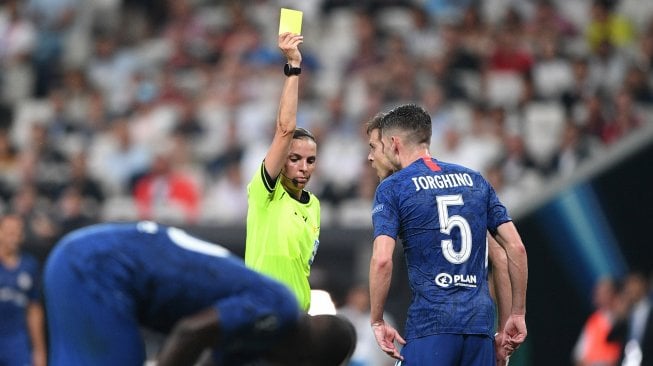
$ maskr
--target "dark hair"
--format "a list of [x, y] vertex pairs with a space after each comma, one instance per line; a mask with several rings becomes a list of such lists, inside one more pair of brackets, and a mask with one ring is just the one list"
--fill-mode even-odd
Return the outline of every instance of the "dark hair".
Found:
[[335, 366], [340, 365], [352, 355], [355, 349], [357, 339], [356, 330], [349, 320], [337, 315], [316, 315], [311, 317], [311, 333], [310, 340], [306, 346], [311, 349], [312, 359], [309, 365], [314, 366]]
[[297, 128], [296, 128], [293, 134], [293, 139], [300, 139], [307, 138], [311, 140], [316, 143], [317, 143], [315, 138], [313, 134], [311, 132], [304, 128], [299, 127]]
[[373, 118], [366, 122], [366, 131], [368, 135], [374, 130], [379, 129], [381, 129], [383, 119], [385, 115], [384, 113], [377, 113]]
[[385, 114], [381, 122], [382, 131], [399, 130], [407, 133], [406, 137], [408, 141], [414, 144], [430, 144], [432, 131], [430, 115], [423, 108], [413, 104], [407, 104], [395, 108]]

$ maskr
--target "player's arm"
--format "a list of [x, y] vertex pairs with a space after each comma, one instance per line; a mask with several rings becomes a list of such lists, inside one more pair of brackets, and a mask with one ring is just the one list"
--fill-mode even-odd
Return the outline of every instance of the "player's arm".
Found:
[[391, 282], [393, 266], [393, 253], [396, 240], [386, 235], [378, 235], [374, 241], [372, 257], [370, 263], [369, 280], [371, 313], [370, 320], [375, 337], [381, 349], [393, 358], [401, 359], [399, 352], [394, 343], [395, 339], [402, 344], [406, 343], [395, 329], [384, 321], [383, 316], [385, 303], [388, 295]]
[[511, 313], [505, 326], [504, 335], [508, 338], [504, 340], [504, 344], [508, 344], [509, 351], [513, 350], [521, 344], [525, 340], [527, 332], [525, 321], [526, 303], [525, 305], [528, 272], [526, 251], [519, 234], [513, 222], [509, 221], [498, 226], [494, 238], [505, 250], [507, 257], [508, 270], [512, 289]]
[[494, 237], [499, 244], [504, 248], [507, 256], [507, 262], [512, 290], [511, 315], [524, 315], [526, 311], [526, 303], [525, 305], [528, 270], [527, 265], [527, 256], [526, 251], [519, 234], [513, 222], [509, 221], [500, 225], [497, 229], [496, 234]]
[[209, 308], [193, 315], [183, 318], [179, 320], [166, 340], [159, 355], [157, 366], [191, 365], [195, 363], [205, 349], [214, 347], [218, 342], [220, 335], [220, 326], [219, 315], [215, 309]]
[[498, 332], [502, 331], [511, 313], [512, 304], [511, 285], [508, 267], [506, 251], [501, 247], [491, 235], [487, 235], [488, 243], [488, 250], [490, 262], [492, 266], [491, 279], [490, 277], [492, 294], [498, 309]]
[[506, 365], [506, 353], [503, 347], [504, 328], [511, 314], [512, 301], [510, 281], [506, 252], [488, 232], [487, 238], [488, 242], [488, 253], [492, 268], [490, 282], [491, 292], [497, 306], [498, 313], [497, 334], [495, 337], [495, 346], [497, 361], [497, 365]]
[[[279, 107], [277, 116], [275, 133], [272, 142], [266, 155], [264, 163], [266, 171], [272, 179], [276, 179], [279, 175], [284, 165], [288, 155], [296, 126], [296, 119], [298, 104], [298, 90], [299, 76], [290, 76], [285, 79], [281, 94]], [[282, 52], [287, 59], [288, 64], [294, 67], [300, 67], [302, 58], [298, 48], [299, 44], [303, 42], [303, 36], [287, 33], [279, 35], [278, 44]]]
[[29, 303], [27, 310], [27, 321], [28, 331], [32, 347], [32, 364], [35, 366], [45, 366], [47, 358], [46, 355], [45, 329], [44, 314], [43, 308], [40, 302], [33, 301]]

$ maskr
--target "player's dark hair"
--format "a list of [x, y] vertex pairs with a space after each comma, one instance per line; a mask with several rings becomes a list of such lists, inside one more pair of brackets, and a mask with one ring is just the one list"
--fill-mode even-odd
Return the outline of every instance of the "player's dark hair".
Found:
[[377, 113], [373, 118], [366, 122], [366, 131], [367, 135], [371, 135], [369, 134], [374, 130], [379, 129], [380, 131], [382, 124], [383, 118], [385, 114], [383, 113]]
[[423, 108], [413, 104], [407, 104], [395, 108], [386, 113], [381, 122], [381, 128], [383, 132], [394, 130], [399, 130], [407, 133], [406, 138], [411, 142], [415, 144], [430, 144], [432, 129], [430, 115]]
[[307, 345], [310, 350], [311, 358], [310, 363], [305, 366], [339, 366], [352, 355], [355, 349], [357, 337], [354, 326], [345, 318], [335, 315], [316, 315], [311, 317], [310, 328], [311, 326], [310, 339]]
[[351, 357], [355, 349], [357, 337], [355, 329], [351, 322], [344, 318], [336, 315], [313, 315], [303, 314], [294, 328], [290, 330], [287, 336], [279, 339], [277, 345], [265, 356], [266, 360], [274, 365], [281, 364], [286, 365], [291, 351], [294, 365], [309, 366], [339, 366]]
[[307, 138], [311, 140], [316, 143], [318, 143], [317, 142], [313, 134], [308, 130], [304, 128], [299, 127], [297, 128], [296, 128], [293, 134], [293, 139], [305, 139]]

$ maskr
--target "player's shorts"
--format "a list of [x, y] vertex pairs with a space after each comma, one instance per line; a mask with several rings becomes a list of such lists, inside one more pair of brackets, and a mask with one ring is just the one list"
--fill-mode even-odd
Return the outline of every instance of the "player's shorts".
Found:
[[396, 362], [396, 366], [496, 366], [494, 343], [493, 339], [486, 335], [437, 334], [429, 336], [408, 340], [406, 345], [401, 349], [401, 354], [405, 360]]

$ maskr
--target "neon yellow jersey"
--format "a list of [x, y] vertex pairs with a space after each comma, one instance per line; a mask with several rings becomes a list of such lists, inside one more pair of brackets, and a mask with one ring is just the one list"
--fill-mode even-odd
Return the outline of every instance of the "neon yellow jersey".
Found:
[[320, 217], [320, 204], [318, 198], [307, 191], [308, 199], [304, 204], [289, 195], [280, 183], [281, 179], [277, 179], [274, 186], [270, 186], [266, 178], [264, 163], [261, 167], [248, 185], [248, 205], [245, 261], [247, 266], [259, 272], [270, 276], [287, 285], [296, 296], [300, 306], [307, 311], [310, 305], [310, 287], [309, 282], [310, 268], [319, 245]]

